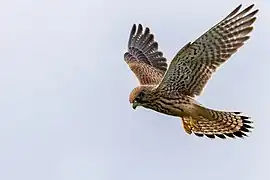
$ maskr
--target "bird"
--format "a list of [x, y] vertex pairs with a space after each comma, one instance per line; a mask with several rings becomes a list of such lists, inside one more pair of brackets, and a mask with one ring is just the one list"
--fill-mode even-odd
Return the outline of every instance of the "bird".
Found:
[[201, 95], [204, 88], [207, 83], [211, 78], [214, 72], [224, 63], [250, 38], [249, 34], [253, 29], [253, 24], [256, 20], [256, 16], [258, 9], [253, 10], [254, 4], [250, 5], [242, 10], [242, 3], [232, 11], [232, 12], [219, 22], [200, 36], [195, 41], [186, 43], [176, 54], [168, 67], [166, 58], [160, 50], [158, 43], [155, 39], [153, 34], [148, 27], [144, 27], [140, 24], [133, 24], [129, 35], [127, 51], [124, 54], [124, 60], [127, 64], [129, 68], [135, 75], [139, 81], [139, 85], [132, 90], [129, 96], [129, 101], [134, 110], [139, 106], [164, 114], [175, 117], [179, 117], [182, 121], [183, 130], [188, 134], [194, 134], [199, 137], [207, 137], [213, 139], [216, 137], [223, 139], [230, 138], [244, 138], [249, 136], [253, 129], [251, 117], [244, 115], [238, 111], [229, 111], [217, 110], [206, 107], [197, 101], [196, 97]]

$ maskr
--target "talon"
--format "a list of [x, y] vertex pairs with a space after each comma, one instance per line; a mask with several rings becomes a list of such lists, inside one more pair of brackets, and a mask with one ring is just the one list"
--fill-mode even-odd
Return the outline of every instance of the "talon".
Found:
[[190, 124], [192, 128], [196, 129], [200, 129], [199, 128], [197, 124], [197, 121], [191, 117], [189, 117]]
[[182, 118], [182, 121], [183, 127], [186, 133], [191, 134], [192, 132], [189, 122], [184, 119], [186, 118]]

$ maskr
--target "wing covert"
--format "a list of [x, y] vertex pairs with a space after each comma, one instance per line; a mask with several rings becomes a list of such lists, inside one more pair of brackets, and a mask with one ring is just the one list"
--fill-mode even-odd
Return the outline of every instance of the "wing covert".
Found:
[[254, 5], [251, 5], [238, 13], [241, 7], [241, 4], [235, 9], [229, 15], [209, 30], [192, 43], [188, 43], [185, 47], [181, 49], [173, 59], [165, 75], [158, 88], [170, 91], [176, 91], [191, 96], [199, 95], [208, 81], [219, 66], [227, 60], [243, 45], [245, 41], [249, 39], [248, 35], [253, 29], [252, 25], [256, 19], [255, 15], [259, 10], [255, 10], [250, 13], [249, 12]]

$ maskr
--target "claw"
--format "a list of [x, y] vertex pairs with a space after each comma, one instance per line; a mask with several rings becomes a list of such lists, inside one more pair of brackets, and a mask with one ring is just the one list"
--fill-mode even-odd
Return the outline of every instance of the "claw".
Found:
[[190, 127], [191, 125], [192, 129], [197, 129], [195, 130], [199, 129], [198, 125], [197, 120], [196, 120], [191, 117], [189, 117]]
[[192, 132], [189, 122], [189, 121], [184, 118], [182, 118], [182, 121], [183, 127], [186, 133], [191, 134]]

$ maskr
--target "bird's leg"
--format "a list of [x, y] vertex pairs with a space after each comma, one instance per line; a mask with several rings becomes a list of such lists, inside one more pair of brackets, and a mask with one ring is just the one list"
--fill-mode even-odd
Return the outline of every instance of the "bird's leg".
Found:
[[191, 134], [192, 132], [190, 124], [189, 125], [189, 120], [185, 118], [187, 117], [182, 117], [182, 124], [184, 129], [186, 133]]
[[198, 121], [190, 116], [188, 117], [187, 117], [189, 121], [189, 123], [191, 127], [191, 128], [195, 129], [199, 129], [198, 125]]

